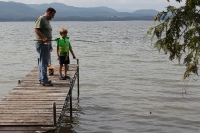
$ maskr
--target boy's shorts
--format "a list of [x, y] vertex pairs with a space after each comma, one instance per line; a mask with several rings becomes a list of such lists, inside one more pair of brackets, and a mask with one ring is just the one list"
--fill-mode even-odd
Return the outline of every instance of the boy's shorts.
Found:
[[68, 55], [67, 57], [65, 56], [60, 56], [59, 64], [70, 64], [70, 61]]

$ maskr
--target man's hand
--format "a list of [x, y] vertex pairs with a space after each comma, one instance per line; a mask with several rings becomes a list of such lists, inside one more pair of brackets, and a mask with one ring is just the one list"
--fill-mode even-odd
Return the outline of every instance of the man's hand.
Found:
[[45, 42], [49, 42], [49, 39], [45, 37], [45, 38], [42, 39], [44, 43]]
[[50, 49], [50, 52], [54, 51], [53, 50], [52, 46]]

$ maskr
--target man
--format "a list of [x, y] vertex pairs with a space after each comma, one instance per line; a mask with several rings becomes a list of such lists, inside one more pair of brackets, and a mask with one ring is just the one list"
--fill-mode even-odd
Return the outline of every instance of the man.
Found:
[[50, 7], [51, 8], [48, 8], [43, 16], [38, 17], [35, 23], [34, 31], [36, 35], [36, 41], [37, 41], [35, 45], [36, 46], [36, 50], [39, 54], [40, 59], [39, 60], [39, 65], [38, 76], [40, 84], [41, 84], [44, 86], [53, 86], [52, 81], [48, 79], [47, 72], [47, 68], [49, 64], [50, 57], [50, 53], [53, 49], [52, 48], [51, 42], [52, 36], [52, 29], [49, 20], [50, 20], [55, 17], [54, 16], [56, 12], [56, 10], [55, 9]]

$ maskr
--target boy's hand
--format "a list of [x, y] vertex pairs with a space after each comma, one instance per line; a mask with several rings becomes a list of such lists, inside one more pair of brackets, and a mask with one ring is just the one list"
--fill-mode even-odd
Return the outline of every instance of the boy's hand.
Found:
[[58, 55], [57, 59], [60, 60], [60, 57]]

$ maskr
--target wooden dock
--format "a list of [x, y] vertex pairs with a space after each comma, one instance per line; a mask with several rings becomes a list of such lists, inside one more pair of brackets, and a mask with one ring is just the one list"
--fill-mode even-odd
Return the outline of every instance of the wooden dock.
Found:
[[53, 83], [53, 87], [48, 87], [40, 85], [38, 78], [38, 67], [36, 67], [27, 75], [22, 80], [18, 81], [18, 85], [11, 90], [8, 95], [5, 96], [0, 102], [0, 133], [33, 133], [54, 132], [59, 130], [59, 126], [61, 123], [67, 107], [71, 108], [70, 109], [70, 116], [72, 116], [72, 91], [74, 84], [77, 78], [78, 84], [78, 96], [79, 94], [79, 66], [76, 64], [70, 64], [70, 70], [66, 73], [72, 79], [63, 80], [59, 80], [58, 67], [60, 66], [55, 66], [54, 75], [48, 77]]

